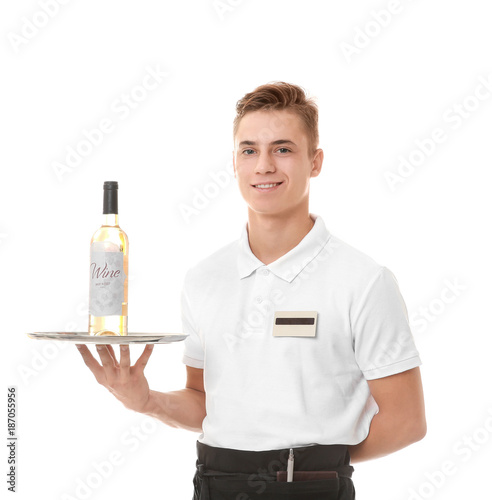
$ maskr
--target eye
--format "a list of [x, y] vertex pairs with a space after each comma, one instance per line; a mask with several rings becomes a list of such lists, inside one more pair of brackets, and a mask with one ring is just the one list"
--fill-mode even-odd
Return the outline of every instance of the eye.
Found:
[[281, 152], [289, 152], [291, 151], [287, 148], [283, 147], [284, 148], [280, 148], [276, 151]]
[[244, 151], [243, 149], [243, 154], [248, 155], [250, 155], [254, 153], [254, 150], [252, 149], [245, 149]]

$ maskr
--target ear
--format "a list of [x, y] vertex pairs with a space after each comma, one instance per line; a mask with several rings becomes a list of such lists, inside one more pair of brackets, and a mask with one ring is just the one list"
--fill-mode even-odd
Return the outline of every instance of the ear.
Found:
[[319, 175], [320, 174], [323, 162], [324, 156], [323, 150], [319, 148], [315, 152], [313, 156], [311, 173], [310, 177], [315, 177]]
[[235, 152], [233, 149], [232, 154], [233, 166], [234, 176], [236, 179], [236, 173], [235, 156]]

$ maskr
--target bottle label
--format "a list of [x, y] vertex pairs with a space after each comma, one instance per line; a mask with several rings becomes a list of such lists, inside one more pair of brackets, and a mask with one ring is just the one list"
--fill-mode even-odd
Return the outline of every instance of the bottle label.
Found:
[[89, 313], [94, 316], [122, 315], [122, 311], [124, 298], [124, 285], [126, 278], [123, 266], [123, 252], [111, 252], [91, 251], [90, 278], [90, 290]]

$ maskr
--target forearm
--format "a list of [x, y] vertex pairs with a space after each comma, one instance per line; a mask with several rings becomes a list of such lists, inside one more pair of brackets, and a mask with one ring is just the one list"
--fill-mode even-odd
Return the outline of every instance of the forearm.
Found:
[[370, 427], [370, 431], [366, 439], [357, 445], [352, 445], [348, 447], [352, 463], [378, 458], [385, 456], [401, 449], [423, 438], [425, 434], [425, 423], [423, 424], [417, 419], [409, 418], [403, 422], [394, 418], [390, 413], [380, 412], [373, 417]]
[[163, 393], [151, 390], [147, 403], [142, 413], [153, 417], [172, 427], [180, 428], [197, 432], [202, 432], [202, 422], [206, 415], [205, 402], [205, 393], [194, 389], [187, 388], [180, 390], [171, 392]]

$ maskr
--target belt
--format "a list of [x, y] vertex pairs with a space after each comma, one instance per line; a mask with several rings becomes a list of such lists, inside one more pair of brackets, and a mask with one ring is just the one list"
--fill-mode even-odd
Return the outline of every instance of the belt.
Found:
[[317, 445], [294, 448], [295, 464], [295, 471], [337, 471], [339, 478], [286, 483], [277, 481], [276, 476], [277, 471], [286, 469], [289, 449], [258, 451], [249, 451], [212, 447], [197, 441], [197, 468], [194, 479], [194, 500], [264, 500], [288, 498], [290, 500], [355, 500], [355, 493], [351, 477], [354, 469], [350, 464], [350, 457], [347, 445]]

